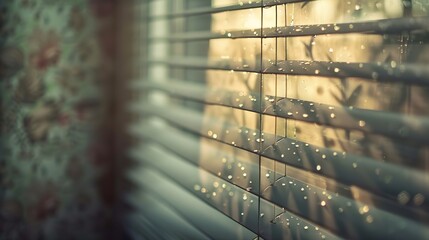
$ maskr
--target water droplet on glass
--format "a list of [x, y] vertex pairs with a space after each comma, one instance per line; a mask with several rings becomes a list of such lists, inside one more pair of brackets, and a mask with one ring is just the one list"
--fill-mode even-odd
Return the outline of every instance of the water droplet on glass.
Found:
[[419, 206], [423, 204], [425, 200], [425, 197], [421, 194], [419, 193], [415, 195], [413, 201], [416, 206]]
[[213, 134], [212, 138], [213, 137], [215, 140], [217, 138], [217, 134]]
[[370, 215], [369, 214], [366, 218], [366, 222], [371, 223], [373, 222], [373, 217]]
[[321, 170], [321, 166], [319, 165], [317, 165], [316, 168], [317, 171], [320, 171]]
[[321, 203], [321, 206], [326, 206], [326, 202], [325, 201], [321, 201], [320, 205]]
[[304, 118], [307, 118], [309, 115], [305, 113], [302, 115]]
[[232, 175], [228, 175], [228, 179], [231, 180], [233, 178]]
[[397, 199], [400, 204], [404, 205], [408, 203], [410, 199], [410, 196], [408, 192], [404, 191], [402, 191], [402, 192], [398, 194]]
[[366, 124], [366, 122], [362, 120], [359, 121], [359, 126], [362, 127], [364, 127]]
[[340, 73], [340, 69], [338, 68], [334, 68], [334, 72], [338, 73], [339, 71]]

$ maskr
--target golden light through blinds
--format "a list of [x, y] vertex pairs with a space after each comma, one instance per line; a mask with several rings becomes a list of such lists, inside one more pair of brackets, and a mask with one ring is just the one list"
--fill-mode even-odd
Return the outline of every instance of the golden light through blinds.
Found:
[[[130, 223], [145, 230], [136, 235], [155, 238], [263, 239], [424, 239], [429, 236], [428, 219], [429, 177], [428, 173], [429, 111], [427, 106], [429, 77], [428, 16], [429, 2], [413, 0], [322, 0], [310, 1], [288, 0], [246, 1], [224, 0], [203, 1], [191, 0], [155, 0], [142, 2], [138, 11], [141, 29], [146, 29], [137, 40], [142, 46], [140, 67], [145, 69], [134, 85], [142, 98], [132, 106], [142, 119], [131, 130], [141, 141], [131, 153], [141, 165], [130, 173], [130, 179], [139, 186], [138, 191], [129, 195], [129, 202], [140, 210], [129, 218]], [[165, 228], [164, 219], [170, 223]]]

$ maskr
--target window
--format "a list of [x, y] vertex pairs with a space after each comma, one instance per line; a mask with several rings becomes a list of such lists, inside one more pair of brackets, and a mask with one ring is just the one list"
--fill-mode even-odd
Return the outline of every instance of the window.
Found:
[[151, 239], [377, 239], [423, 239], [429, 235], [428, 220], [429, 177], [428, 172], [429, 109], [425, 104], [429, 98], [428, 43], [429, 2], [422, 0], [319, 0], [313, 1], [281, 0], [248, 1], [226, 0], [199, 1], [195, 0], [155, 0], [139, 2], [136, 8], [139, 50], [136, 55], [141, 78], [132, 83], [140, 97], [131, 108], [140, 116], [132, 131], [139, 139], [131, 154], [139, 164], [128, 177], [139, 186], [137, 191], [128, 195], [127, 201], [139, 209], [128, 216], [131, 233]]

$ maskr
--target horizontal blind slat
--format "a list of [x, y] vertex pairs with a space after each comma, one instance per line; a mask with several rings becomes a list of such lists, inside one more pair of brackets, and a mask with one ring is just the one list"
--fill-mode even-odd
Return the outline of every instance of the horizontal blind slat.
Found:
[[429, 70], [425, 65], [411, 64], [399, 64], [398, 66], [392, 67], [390, 63], [361, 63], [314, 61], [301, 61], [297, 60], [277, 61], [265, 61], [262, 69], [256, 66], [250, 66], [239, 61], [221, 60], [211, 60], [188, 57], [173, 57], [168, 59], [153, 59], [148, 61], [148, 63], [155, 64], [165, 64], [173, 67], [215, 70], [220, 70], [246, 72], [269, 74], [292, 75], [316, 76], [323, 77], [346, 78], [360, 78], [373, 81], [397, 83], [412, 84], [427, 86], [429, 85]]
[[171, 79], [168, 83], [147, 82], [138, 87], [145, 89], [159, 89], [172, 95], [205, 103], [230, 107], [283, 118], [290, 119], [350, 130], [356, 130], [369, 133], [373, 133], [415, 141], [421, 141], [421, 143], [429, 143], [429, 135], [425, 134], [429, 131], [429, 118], [425, 117], [413, 116], [390, 112], [352, 108], [345, 106], [331, 106], [324, 104], [297, 99], [271, 96], [266, 94], [262, 103], [258, 93], [248, 92], [244, 97], [242, 93], [220, 89], [214, 89], [197, 84], [178, 80]]
[[203, 233], [172, 209], [157, 198], [153, 196], [147, 195], [141, 198], [137, 198], [134, 194], [130, 196], [126, 197], [126, 202], [135, 208], [133, 212], [130, 216], [136, 223], [142, 218], [149, 219], [154, 225], [159, 226], [165, 225], [167, 227], [162, 231], [156, 231], [162, 234], [169, 233], [169, 237], [177, 237], [183, 239], [205, 239], [209, 240], [210, 238]]
[[149, 37], [149, 39], [156, 41], [162, 40], [177, 41], [197, 41], [213, 39], [234, 39], [257, 38], [278, 38], [287, 37], [285, 38], [296, 37], [311, 36], [333, 34], [354, 34], [358, 33], [365, 34], [380, 34], [399, 35], [405, 32], [409, 32], [416, 31], [421, 33], [429, 31], [429, 17], [420, 17], [418, 18], [401, 18], [376, 20], [361, 22], [356, 22], [309, 25], [300, 25], [280, 27], [274, 28], [274, 27], [259, 29], [249, 29], [229, 31], [219, 32], [202, 31], [198, 32], [185, 32], [168, 36], [162, 38], [154, 37]]

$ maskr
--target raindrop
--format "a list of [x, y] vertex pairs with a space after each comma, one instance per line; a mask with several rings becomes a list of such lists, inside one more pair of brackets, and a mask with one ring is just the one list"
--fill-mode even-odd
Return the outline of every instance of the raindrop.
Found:
[[357, 163], [352, 163], [353, 168], [357, 168]]
[[294, 114], [291, 112], [287, 112], [287, 113], [288, 116], [292, 116]]
[[243, 177], [247, 177], [247, 174], [245, 173], [243, 173]]
[[326, 155], [324, 153], [322, 156], [323, 159], [326, 159]]
[[334, 26], [334, 30], [336, 31], [340, 30], [340, 27], [338, 26]]
[[366, 122], [362, 120], [359, 121], [359, 126], [362, 127], [364, 127], [366, 124]]
[[228, 175], [228, 179], [231, 180], [233, 178], [232, 175]]
[[198, 185], [194, 185], [194, 190], [196, 191], [200, 191], [201, 189], [202, 188]]
[[217, 138], [217, 134], [213, 134], [212, 138], [213, 137], [215, 140]]
[[270, 174], [268, 173], [265, 175], [268, 179], [270, 176]]
[[305, 113], [302, 115], [304, 118], [307, 118], [309, 115]]
[[368, 213], [369, 212], [369, 208], [368, 205], [365, 205], [359, 209], [359, 212], [362, 214]]
[[228, 33], [227, 36], [230, 37], [233, 35], [230, 33]]
[[326, 206], [326, 202], [325, 201], [321, 201], [321, 203], [320, 203], [322, 207]]
[[402, 191], [402, 192], [398, 194], [397, 199], [400, 204], [404, 205], [408, 203], [410, 199], [410, 196], [408, 192], [404, 191]]
[[245, 202], [248, 198], [246, 194], [243, 194], [243, 199]]
[[320, 171], [321, 170], [321, 166], [319, 165], [317, 165], [316, 168], [317, 171]]
[[329, 48], [328, 50], [331, 54], [332, 53], [334, 52], [333, 48]]
[[260, 216], [262, 219], [264, 217], [264, 213], [261, 213]]
[[334, 72], [338, 73], [339, 71], [340, 73], [340, 69], [338, 68], [334, 68]]
[[366, 220], [368, 223], [372, 223], [373, 221], [373, 217], [370, 215], [369, 214], [366, 218]]
[[415, 205], [419, 206], [423, 204], [425, 200], [425, 198], [422, 194], [418, 193], [420, 194], [416, 194], [414, 197], [413, 201]]
[[319, 74], [320, 72], [320, 71], [316, 69], [315, 72], [315, 74]]
[[285, 155], [283, 154], [281, 154], [281, 158], [284, 158]]

